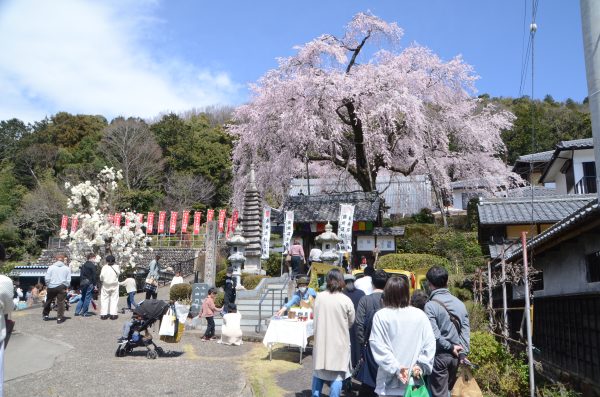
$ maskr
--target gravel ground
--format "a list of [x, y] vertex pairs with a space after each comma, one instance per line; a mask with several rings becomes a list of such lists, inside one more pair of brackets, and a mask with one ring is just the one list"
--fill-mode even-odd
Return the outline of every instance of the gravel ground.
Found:
[[[170, 351], [169, 356], [151, 360], [145, 358], [145, 349], [137, 348], [132, 355], [121, 358], [115, 358], [116, 342], [123, 324], [130, 316], [121, 314], [118, 320], [100, 320], [98, 316], [85, 318], [73, 316], [73, 309], [66, 313], [67, 321], [61, 325], [53, 321], [43, 322], [40, 308], [14, 313], [13, 317], [16, 321], [15, 332], [6, 352], [5, 363], [7, 378], [4, 388], [5, 396], [85, 396], [134, 395], [185, 396], [252, 396], [241, 367], [244, 357], [253, 347], [252, 342], [239, 346], [226, 346], [211, 342], [201, 342], [198, 332], [186, 332], [179, 344], [168, 344], [158, 340], [158, 327], [153, 330], [157, 344]], [[142, 300], [141, 293], [136, 299]], [[123, 298], [119, 308], [125, 303]], [[166, 292], [162, 289], [160, 296]]]

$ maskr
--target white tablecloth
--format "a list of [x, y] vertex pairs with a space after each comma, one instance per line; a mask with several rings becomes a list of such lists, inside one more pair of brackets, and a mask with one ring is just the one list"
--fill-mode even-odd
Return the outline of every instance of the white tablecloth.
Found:
[[275, 343], [279, 343], [298, 346], [305, 350], [307, 343], [307, 339], [314, 334], [313, 325], [313, 320], [301, 321], [286, 319], [272, 319], [269, 324], [268, 328], [263, 340], [263, 344], [268, 347]]

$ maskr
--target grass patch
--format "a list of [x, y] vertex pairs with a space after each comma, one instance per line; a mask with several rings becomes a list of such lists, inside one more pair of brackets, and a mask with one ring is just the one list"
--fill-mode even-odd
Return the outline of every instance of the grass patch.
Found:
[[249, 383], [252, 388], [253, 396], [258, 397], [280, 397], [290, 392], [277, 385], [276, 376], [280, 374], [300, 369], [301, 365], [298, 363], [299, 351], [290, 351], [280, 348], [273, 348], [272, 361], [269, 361], [269, 353], [268, 348], [261, 344], [256, 344], [250, 352], [244, 356], [244, 360], [241, 363]]

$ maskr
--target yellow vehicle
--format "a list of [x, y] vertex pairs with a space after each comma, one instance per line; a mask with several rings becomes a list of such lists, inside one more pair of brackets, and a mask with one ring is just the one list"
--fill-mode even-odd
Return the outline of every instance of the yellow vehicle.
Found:
[[330, 265], [322, 263], [313, 262], [311, 266], [310, 275], [310, 287], [314, 288], [317, 292], [323, 289], [326, 284], [326, 275], [332, 268], [336, 268], [340, 270], [345, 275], [345, 270], [339, 266]]
[[[404, 277], [408, 282], [411, 296], [415, 289], [424, 289], [421, 282], [417, 282], [417, 274], [412, 272], [398, 269], [382, 269], [387, 273], [393, 275]], [[357, 269], [352, 271], [352, 275], [354, 275], [356, 279], [363, 277], [363, 270]], [[424, 273], [423, 276], [424, 279]]]

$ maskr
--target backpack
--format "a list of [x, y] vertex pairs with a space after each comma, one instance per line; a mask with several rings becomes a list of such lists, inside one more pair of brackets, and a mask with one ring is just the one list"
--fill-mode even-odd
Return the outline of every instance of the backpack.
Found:
[[450, 320], [455, 327], [459, 336], [461, 335], [461, 321], [459, 317], [449, 311], [446, 305], [442, 302], [438, 300], [434, 299], [429, 299], [434, 302], [435, 302], [444, 308], [445, 310], [448, 314], [450, 318]]

